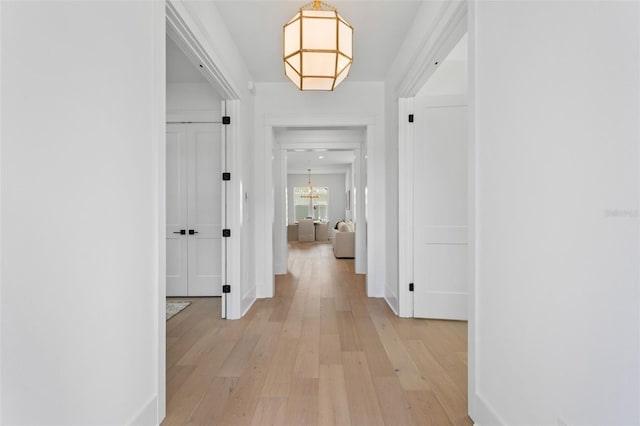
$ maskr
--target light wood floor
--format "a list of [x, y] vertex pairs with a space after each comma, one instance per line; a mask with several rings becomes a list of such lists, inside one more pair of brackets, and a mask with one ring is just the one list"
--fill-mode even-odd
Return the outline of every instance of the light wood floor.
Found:
[[163, 425], [333, 425], [472, 425], [467, 415], [467, 326], [465, 322], [407, 319], [397, 318], [382, 299], [366, 298], [364, 276], [353, 274], [353, 260], [336, 260], [328, 243], [289, 243], [289, 275], [276, 277], [276, 298], [257, 301], [244, 319], [235, 321], [219, 319], [220, 298], [193, 299], [193, 304], [167, 322], [167, 416]]

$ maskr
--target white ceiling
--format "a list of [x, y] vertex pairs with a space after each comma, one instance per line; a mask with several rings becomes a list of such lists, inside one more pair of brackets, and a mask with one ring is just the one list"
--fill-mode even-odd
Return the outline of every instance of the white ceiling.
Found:
[[[336, 8], [342, 17], [354, 27], [354, 60], [348, 81], [383, 81], [390, 66], [402, 43], [422, 0], [394, 0], [380, 1], [342, 0], [328, 2]], [[228, 29], [256, 82], [286, 82], [282, 57], [282, 28], [307, 1], [303, 0], [274, 1], [268, 0], [215, 0], [218, 9], [225, 21]]]
[[306, 173], [308, 168], [312, 168], [312, 174], [339, 173], [344, 173], [349, 170], [355, 159], [354, 149], [360, 147], [366, 136], [365, 128], [361, 127], [301, 128], [282, 128], [274, 128], [274, 137], [280, 147], [287, 150], [287, 165], [288, 173]]
[[168, 35], [166, 38], [166, 75], [167, 83], [207, 83], [207, 81], [199, 70], [186, 56]]
[[354, 151], [335, 151], [307, 150], [302, 152], [298, 151], [287, 151], [287, 167], [288, 173], [306, 173], [310, 167], [312, 174], [337, 173], [344, 173], [354, 161]]

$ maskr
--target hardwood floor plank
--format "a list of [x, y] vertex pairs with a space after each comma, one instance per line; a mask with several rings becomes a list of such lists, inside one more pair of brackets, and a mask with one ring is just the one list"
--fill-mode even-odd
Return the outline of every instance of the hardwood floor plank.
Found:
[[336, 313], [341, 345], [342, 350], [350, 352], [359, 351], [361, 350], [361, 345], [353, 317], [350, 311], [341, 311]]
[[281, 338], [277, 347], [276, 352], [270, 366], [267, 378], [261, 393], [262, 396], [283, 397], [289, 397], [291, 382], [293, 378], [293, 368], [297, 355], [299, 339]]
[[202, 400], [218, 370], [222, 365], [231, 351], [236, 342], [231, 340], [217, 342], [216, 349], [208, 353], [204, 354], [191, 373], [174, 394], [167, 394], [167, 415], [165, 420], [165, 424], [182, 424], [187, 421], [190, 416], [196, 409]]
[[299, 426], [308, 425], [312, 426], [317, 425], [318, 415], [319, 383], [318, 378], [294, 378], [291, 384], [290, 393], [286, 405], [283, 425]]
[[359, 338], [362, 343], [363, 350], [367, 359], [368, 366], [372, 377], [396, 376], [396, 373], [393, 367], [376, 330], [370, 318], [356, 318], [355, 322]]
[[409, 354], [402, 341], [395, 332], [387, 318], [381, 315], [372, 315], [372, 319], [387, 354], [396, 373], [399, 378], [402, 385], [405, 390], [425, 390], [430, 388], [429, 384], [418, 368]]
[[342, 351], [340, 341], [340, 336], [337, 334], [320, 334], [320, 352], [319, 361], [320, 365], [341, 364], [342, 360]]
[[219, 377], [239, 377], [242, 373], [248, 360], [251, 356], [254, 349], [258, 341], [259, 337], [255, 335], [246, 335], [238, 341], [220, 369], [217, 374]]
[[320, 311], [320, 326], [321, 334], [338, 334], [337, 316], [333, 298], [327, 298], [323, 297], [321, 300]]
[[409, 425], [414, 424], [411, 413], [411, 407], [406, 393], [402, 387], [397, 377], [378, 377], [373, 379], [376, 392], [384, 421], [385, 425]]
[[407, 319], [396, 318], [384, 299], [367, 298], [365, 276], [354, 274], [354, 259], [334, 259], [330, 243], [293, 243], [289, 245], [288, 274], [276, 277], [276, 297], [257, 301], [243, 319], [230, 321], [220, 319], [220, 298], [189, 298], [193, 304], [167, 322], [167, 415], [164, 425], [384, 425], [402, 426], [407, 425], [443, 426], [473, 424], [466, 414], [467, 326], [465, 322]]
[[277, 426], [283, 424], [285, 417], [285, 410], [287, 398], [283, 397], [262, 397], [257, 406], [252, 419], [251, 426]]
[[318, 374], [320, 351], [320, 326], [318, 318], [312, 318], [303, 320], [302, 333], [294, 368], [294, 375], [299, 378], [318, 378]]
[[472, 425], [466, 413], [467, 409], [467, 400], [465, 395], [459, 391], [447, 373], [421, 341], [406, 341], [406, 345], [411, 356], [424, 374], [428, 378], [434, 393], [449, 417], [455, 425]]
[[433, 391], [407, 391], [408, 398], [411, 409], [411, 419], [413, 424], [424, 426], [453, 426], [453, 424], [442, 406], [435, 395]]
[[334, 365], [321, 365], [319, 372], [319, 395], [318, 424], [321, 425], [349, 426], [351, 423], [343, 365]]
[[218, 338], [217, 333], [218, 335], [219, 329], [217, 328], [212, 328], [203, 332], [199, 339], [195, 340], [191, 346], [175, 363], [178, 366], [189, 366], [193, 365], [201, 358], [203, 354], [209, 352], [212, 346]]
[[178, 390], [184, 383], [193, 372], [195, 367], [191, 365], [189, 366], [176, 366], [167, 372], [166, 381], [166, 390], [168, 397], [177, 394]]
[[218, 424], [226, 407], [229, 397], [237, 383], [238, 379], [233, 377], [215, 377], [212, 381], [196, 408], [185, 424], [191, 425]]
[[266, 382], [271, 364], [276, 353], [281, 327], [276, 323], [270, 323], [264, 328], [264, 332], [257, 343], [236, 385], [231, 392], [223, 415], [220, 420], [220, 424], [231, 425], [245, 425], [251, 422], [262, 398], [262, 390]]
[[373, 425], [385, 425], [383, 420], [374, 386], [370, 377], [365, 355], [361, 352], [343, 352], [343, 362], [351, 422], [354, 425], [372, 426]]

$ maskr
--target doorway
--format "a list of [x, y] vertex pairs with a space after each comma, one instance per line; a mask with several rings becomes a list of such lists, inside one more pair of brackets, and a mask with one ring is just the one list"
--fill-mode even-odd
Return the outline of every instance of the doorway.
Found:
[[411, 124], [400, 145], [399, 161], [406, 166], [400, 173], [400, 241], [400, 283], [407, 282], [409, 286], [399, 288], [401, 316], [461, 320], [468, 319], [469, 286], [468, 282], [469, 256], [468, 172], [469, 164], [467, 123], [468, 119], [467, 95], [468, 79], [468, 46], [465, 28], [460, 27], [447, 42], [449, 49], [443, 54], [444, 60], [414, 97], [400, 100], [400, 115], [411, 114]]
[[[258, 249], [263, 257], [258, 268], [262, 283], [257, 287], [259, 297], [266, 298], [274, 297], [275, 291], [274, 255], [274, 242], [286, 245], [286, 227], [274, 227], [276, 206], [283, 209], [284, 202], [276, 188], [276, 176], [274, 170], [276, 166], [282, 160], [281, 151], [287, 148], [277, 144], [277, 129], [296, 129], [300, 130], [336, 128], [364, 128], [364, 139], [360, 143], [330, 142], [324, 141], [323, 146], [328, 149], [360, 149], [360, 163], [356, 167], [355, 175], [356, 180], [365, 172], [367, 177], [372, 174], [374, 134], [375, 117], [344, 114], [316, 117], [311, 118], [305, 115], [269, 116], [265, 117], [264, 131], [266, 152], [273, 154], [265, 157], [263, 180], [268, 189], [265, 193], [265, 213], [263, 218], [265, 238], [261, 241]], [[371, 182], [356, 183], [356, 194], [352, 194], [352, 201], [363, 207], [359, 211], [360, 218], [356, 218], [361, 224], [360, 229], [364, 231], [357, 236], [356, 247], [356, 258], [359, 264], [358, 271], [367, 271], [366, 280], [367, 293], [374, 298], [378, 293], [377, 282], [378, 278], [375, 269], [367, 269], [367, 265], [375, 265], [373, 245], [367, 244], [376, 233], [374, 225], [377, 215], [371, 208], [371, 202], [375, 195]], [[307, 141], [299, 143], [296, 147], [312, 149], [318, 146], [318, 142]], [[274, 239], [274, 231], [283, 234]], [[277, 204], [276, 197], [281, 197]], [[361, 172], [358, 167], [365, 168]]]
[[[358, 196], [366, 193], [367, 183], [366, 127], [358, 126], [339, 127], [319, 126], [317, 127], [274, 127], [273, 161], [271, 166], [274, 186], [272, 242], [273, 254], [273, 274], [278, 275], [287, 273], [287, 244], [291, 233], [296, 234], [295, 226], [299, 215], [304, 211], [310, 217], [317, 221], [316, 228], [322, 228], [320, 234], [323, 240], [331, 240], [336, 223], [347, 220], [354, 222], [356, 227], [354, 253], [356, 273], [367, 274], [367, 255], [368, 251], [366, 246], [367, 220], [365, 198]], [[328, 188], [328, 198], [322, 202], [305, 199], [303, 205], [296, 207], [296, 189], [308, 189], [308, 181], [317, 188]], [[324, 238], [324, 227], [326, 227], [327, 238]]]
[[[221, 296], [226, 264], [224, 252], [226, 248], [222, 237], [223, 219], [227, 214], [224, 200], [226, 189], [221, 177], [226, 162], [225, 155], [226, 138], [222, 130], [222, 98], [214, 88], [173, 39], [167, 35], [166, 46], [167, 114], [166, 143], [166, 297], [204, 297]], [[220, 314], [225, 315], [224, 303], [221, 303]]]
[[[189, 91], [187, 87], [167, 86], [168, 81], [164, 72], [158, 72], [162, 93], [167, 95], [166, 100], [173, 99], [172, 104], [167, 103], [163, 111], [163, 122], [187, 124], [206, 123], [218, 126], [220, 145], [220, 168], [225, 174], [237, 171], [238, 151], [236, 147], [238, 139], [237, 121], [239, 117], [239, 94], [226, 75], [210, 57], [208, 46], [199, 31], [187, 9], [180, 3], [168, 2], [160, 4], [161, 12], [166, 18], [162, 31], [167, 43], [158, 43], [158, 48], [163, 50], [156, 53], [159, 58], [166, 58], [168, 43], [173, 43], [178, 53], [186, 57], [188, 66], [178, 70], [178, 74], [186, 78], [198, 76], [200, 87], [195, 91]], [[157, 358], [158, 362], [157, 418], [164, 418], [166, 410], [166, 323], [165, 316], [166, 294], [167, 248], [166, 244], [167, 204], [166, 196], [167, 158], [165, 135], [163, 131], [157, 138], [161, 143], [158, 160], [159, 200], [158, 260], [159, 266]], [[239, 285], [240, 271], [240, 243], [232, 238], [225, 238], [223, 233], [218, 283], [215, 287], [222, 287], [222, 296], [211, 316], [235, 319], [241, 317], [240, 300], [240, 291], [225, 293], [227, 286]], [[228, 206], [230, 214], [221, 208], [218, 225], [225, 229], [240, 229], [237, 211], [242, 203], [240, 179], [225, 181], [222, 186], [219, 207]], [[177, 228], [186, 230], [187, 236], [190, 228], [200, 236], [200, 231], [194, 227]], [[203, 91], [210, 95], [206, 100], [201, 97]], [[215, 270], [209, 270], [207, 275], [216, 275]], [[219, 174], [218, 179], [225, 178]]]

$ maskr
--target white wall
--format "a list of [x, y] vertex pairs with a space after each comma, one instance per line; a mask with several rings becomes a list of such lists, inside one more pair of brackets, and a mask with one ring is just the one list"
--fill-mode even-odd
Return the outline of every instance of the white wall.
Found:
[[470, 45], [476, 60], [470, 89], [475, 101], [476, 248], [475, 318], [469, 327], [476, 330], [475, 369], [470, 378], [473, 415], [478, 424], [609, 424], [640, 424], [640, 317], [638, 224], [639, 178], [640, 5], [635, 2], [477, 2], [471, 18]]
[[118, 424], [156, 422], [157, 360], [160, 313], [157, 308], [159, 272], [160, 187], [158, 166], [163, 138], [164, 81], [158, 85], [151, 70], [164, 64], [164, 9], [151, 2], [13, 2], [2, 2], [2, 97], [1, 228], [2, 266], [2, 366], [0, 384], [2, 391], [2, 424]]
[[[329, 229], [333, 229], [337, 220], [342, 220], [346, 218], [345, 191], [345, 174], [312, 174], [311, 180], [314, 187], [329, 187]], [[287, 174], [287, 189], [289, 196], [287, 205], [289, 221], [293, 223], [295, 216], [293, 206], [293, 187], [304, 187], [308, 186], [308, 176], [299, 174]]]
[[[212, 111], [210, 110], [220, 111], [220, 107], [222, 98], [218, 95], [210, 83], [168, 83], [166, 90], [166, 107], [168, 112], [181, 111]], [[221, 118], [221, 114], [212, 118], [219, 122]]]
[[417, 94], [417, 97], [451, 95], [466, 95], [468, 91], [468, 38], [466, 33], [455, 46], [446, 58], [439, 64], [434, 72]]
[[[346, 121], [354, 117], [365, 117], [371, 119], [372, 123], [373, 152], [368, 152], [370, 167], [377, 172], [367, 177], [369, 208], [368, 227], [375, 229], [374, 239], [367, 242], [375, 248], [375, 261], [370, 263], [369, 274], [373, 267], [381, 282], [371, 280], [370, 295], [379, 297], [383, 295], [384, 287], [382, 283], [385, 275], [385, 186], [385, 132], [384, 109], [384, 85], [380, 83], [354, 83], [345, 81], [333, 92], [301, 92], [289, 83], [256, 83], [255, 117], [255, 157], [256, 211], [267, 211], [266, 201], [274, 189], [264, 178], [267, 159], [273, 157], [270, 148], [265, 145], [265, 127], [267, 122], [274, 119], [305, 121], [315, 123], [325, 117], [341, 116]], [[267, 229], [272, 229], [272, 222], [266, 223], [264, 218], [256, 218], [256, 266], [256, 276], [258, 283], [258, 297], [267, 297], [272, 287], [272, 282], [263, 282], [271, 263], [262, 255], [263, 247], [271, 246], [271, 241], [267, 242]]]

